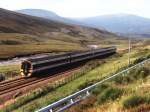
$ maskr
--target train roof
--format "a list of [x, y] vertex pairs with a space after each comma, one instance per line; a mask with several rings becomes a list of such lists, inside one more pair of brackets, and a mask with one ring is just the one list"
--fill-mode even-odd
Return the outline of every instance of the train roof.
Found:
[[[57, 58], [64, 56], [67, 56], [75, 54], [87, 52], [91, 51], [91, 50], [87, 50], [85, 51], [78, 51], [65, 53], [61, 54], [49, 55], [41, 57], [37, 57], [33, 58], [33, 57], [26, 60], [24, 61], [27, 61], [34, 62], [47, 60]], [[97, 49], [92, 49], [92, 52], [94, 50], [94, 51], [98, 51], [111, 48], [117, 48], [113, 46], [111, 47], [101, 48]]]

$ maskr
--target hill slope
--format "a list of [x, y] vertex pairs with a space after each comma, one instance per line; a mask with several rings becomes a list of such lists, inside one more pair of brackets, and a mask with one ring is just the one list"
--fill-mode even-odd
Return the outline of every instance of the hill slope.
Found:
[[112, 15], [100, 16], [88, 18], [79, 19], [79, 21], [90, 24], [92, 26], [99, 28], [104, 28], [109, 31], [116, 33], [133, 34], [140, 34], [144, 35], [145, 33], [145, 36], [150, 36], [150, 19], [144, 18], [139, 16], [126, 14], [115, 14], [117, 15]]
[[87, 44], [92, 44], [101, 43], [106, 40], [111, 40], [116, 38], [116, 35], [113, 34], [108, 32], [92, 28], [74, 25], [71, 25], [52, 20], [31, 16], [10, 11], [4, 9], [0, 9], [0, 48], [1, 50], [0, 57], [7, 57], [19, 55], [29, 54], [46, 52], [57, 51], [79, 50], [85, 48]]
[[52, 20], [60, 22], [63, 22], [69, 24], [82, 25], [86, 26], [88, 25], [81, 23], [83, 22], [80, 22], [67, 18], [62, 17], [51, 11], [40, 9], [24, 9], [20, 10], [17, 10], [15, 11], [23, 14], [25, 14], [33, 16], [40, 17]]
[[105, 34], [112, 35], [111, 33], [104, 31], [92, 28], [85, 27], [66, 24], [59, 22], [53, 21], [55, 20], [50, 20], [42, 18], [31, 16], [26, 15], [18, 13], [15, 12], [2, 9], [0, 9], [0, 32], [7, 33], [16, 33], [27, 34], [39, 36], [47, 37], [51, 37], [51, 35], [55, 35], [58, 33], [62, 33], [71, 36], [80, 37], [84, 37], [84, 39], [85, 39], [89, 37], [97, 39], [105, 36]]
[[52, 18], [56, 20], [58, 19], [56, 18], [62, 18], [60, 17], [55, 13], [50, 11], [39, 9], [21, 9], [23, 10], [19, 10], [15, 11], [17, 12], [29, 15], [41, 17], [46, 18]]
[[58, 21], [64, 21], [64, 18], [63, 18], [59, 16], [55, 13], [50, 11], [39, 9], [23, 9], [21, 10], [17, 10], [16, 12], [24, 14], [33, 16], [40, 17], [53, 20]]
[[37, 9], [24, 9], [22, 10], [18, 10], [17, 12], [29, 15], [45, 18], [52, 20], [55, 20], [61, 22], [77, 25], [81, 25], [85, 26], [94, 27], [101, 29], [110, 31], [111, 32], [116, 33], [123, 36], [140, 37], [150, 37], [150, 19], [144, 18], [139, 16], [128, 14], [123, 14], [109, 15], [93, 17], [78, 19], [74, 19], [64, 18], [59, 16], [53, 12], [45, 10]]

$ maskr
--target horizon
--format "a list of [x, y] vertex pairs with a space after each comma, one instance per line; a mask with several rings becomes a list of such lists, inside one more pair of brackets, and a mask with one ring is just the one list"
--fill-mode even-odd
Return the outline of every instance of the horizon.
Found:
[[[149, 15], [150, 6], [149, 8], [150, 1], [146, 0], [128, 0], [124, 1], [120, 0], [81, 0], [44, 0], [44, 2], [40, 0], [30, 0], [30, 2], [28, 2], [25, 0], [6, 0], [4, 1], [0, 0], [0, 8], [2, 8], [14, 11], [14, 10], [31, 9], [40, 9], [54, 12], [55, 13], [60, 16], [64, 17], [75, 18], [82, 18], [100, 16], [106, 15], [123, 14], [128, 14], [135, 15], [147, 18], [150, 18], [150, 13]], [[41, 5], [42, 4], [44, 5]]]
[[[79, 19], [90, 18], [102, 16], [110, 16], [121, 15], [125, 16], [123, 15], [130, 15], [128, 16], [132, 15], [130, 16], [136, 16], [141, 17], [146, 19], [150, 19], [150, 17], [146, 17], [138, 15], [127, 13], [113, 13], [115, 14], [111, 14], [99, 15], [92, 16], [84, 17], [67, 17], [65, 18], [75, 19]], [[14, 11], [27, 10], [39, 10], [48, 11], [53, 13], [57, 15], [57, 16], [64, 17], [60, 15], [55, 12], [49, 10], [43, 9], [39, 9], [29, 8], [31, 9], [28, 8], [26, 9], [21, 9], [15, 10], [11, 10], [9, 11]], [[6, 9], [4, 10], [8, 10], [10, 9]], [[4, 8], [3, 7], [3, 9], [4, 9]]]

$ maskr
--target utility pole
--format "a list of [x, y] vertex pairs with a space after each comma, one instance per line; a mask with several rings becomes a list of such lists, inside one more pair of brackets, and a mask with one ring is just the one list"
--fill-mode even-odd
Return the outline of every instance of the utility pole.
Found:
[[130, 66], [130, 59], [131, 47], [131, 41], [129, 37], [128, 40], [128, 66]]

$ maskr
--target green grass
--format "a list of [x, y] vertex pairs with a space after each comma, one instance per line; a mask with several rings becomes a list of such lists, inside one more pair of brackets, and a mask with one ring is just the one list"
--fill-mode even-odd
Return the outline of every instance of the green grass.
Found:
[[[16, 110], [13, 111], [17, 112], [15, 111], [19, 112], [24, 110], [25, 112], [32, 111], [36, 110], [38, 105], [38, 108], [45, 106], [55, 101], [72, 93], [78, 90], [80, 86], [87, 82], [87, 81], [98, 80], [99, 80], [104, 77], [108, 75], [109, 74], [113, 73], [117, 71], [123, 67], [125, 67], [127, 65], [128, 61], [123, 61], [128, 59], [127, 54], [123, 55], [125, 56], [114, 58], [116, 57], [108, 59], [106, 63], [105, 63], [93, 70], [89, 72], [85, 75], [80, 77], [81, 78], [76, 79], [69, 83], [59, 88], [54, 91], [51, 92], [40, 98], [38, 98], [22, 106]], [[136, 58], [134, 57], [132, 58], [137, 51], [134, 51], [131, 55], [131, 61], [135, 60]], [[141, 56], [143, 55], [145, 54], [141, 54]], [[137, 58], [140, 57], [139, 55]]]
[[20, 65], [18, 64], [16, 65], [10, 65], [0, 66], [0, 73], [1, 73], [5, 76], [5, 80], [13, 78], [16, 76], [20, 75]]
[[75, 44], [60, 43], [56, 44], [48, 43], [50, 44], [46, 44], [42, 43], [44, 44], [37, 44], [39, 45], [34, 44], [30, 45], [32, 44], [26, 45], [0, 45], [0, 58], [2, 59], [9, 58], [17, 56], [25, 55], [34, 54], [44, 53], [51, 52], [63, 52], [70, 51], [79, 50], [83, 50], [83, 48]]
[[[150, 69], [149, 64], [146, 64], [142, 67], [140, 67], [133, 70], [125, 75], [123, 74], [122, 80], [121, 78], [122, 83], [118, 84], [119, 83], [115, 84], [119, 81], [114, 80], [107, 82], [101, 85], [96, 87], [92, 92], [93, 94], [89, 99], [92, 98], [97, 99], [92, 102], [93, 105], [90, 107], [84, 107], [84, 109], [80, 108], [83, 106], [82, 101], [80, 104], [70, 109], [69, 112], [78, 110], [80, 112], [89, 112], [97, 110], [97, 111], [102, 112], [104, 111], [109, 112], [109, 111], [114, 112], [118, 111], [135, 112], [143, 110], [143, 111], [149, 109], [150, 99], [150, 93], [148, 88], [146, 88], [143, 92], [143, 88], [140, 88], [137, 86], [141, 85], [141, 80], [144, 80], [145, 84], [146, 83], [150, 81]], [[124, 84], [125, 82], [124, 77], [126, 80], [126, 76], [130, 76], [128, 77], [132, 79], [132, 84], [131, 82], [129, 83], [127, 82], [125, 86]], [[84, 105], [87, 104], [91, 104], [88, 99], [84, 101]], [[144, 77], [141, 77], [141, 71], [143, 74], [143, 72], [145, 73]]]
[[[75, 79], [67, 84], [66, 84], [47, 94], [46, 94], [40, 98], [35, 99], [24, 104], [17, 109], [13, 110], [15, 111], [19, 111], [19, 112], [23, 110], [26, 112], [31, 111], [33, 111], [37, 109], [37, 104], [39, 108], [47, 105], [55, 101], [72, 93], [79, 90], [80, 89], [85, 88], [85, 87], [90, 84], [86, 82], [90, 82], [93, 83], [101, 79], [109, 74], [116, 72], [121, 69], [127, 66], [128, 62], [128, 54], [116, 54], [116, 55], [112, 57], [107, 59], [107, 61], [105, 61], [99, 65], [98, 66], [97, 68], [76, 79]], [[131, 61], [132, 63], [136, 59], [149, 54], [149, 51], [144, 52], [140, 51], [141, 53], [137, 53], [139, 52], [139, 50], [133, 50], [131, 54]], [[98, 65], [96, 64], [91, 64], [96, 66]], [[30, 106], [31, 105], [33, 106]]]
[[[65, 37], [61, 38], [62, 39], [49, 38], [41, 38], [36, 36], [25, 34], [21, 34], [9, 33], [11, 34], [5, 33], [0, 33], [0, 59], [5, 59], [17, 56], [24, 55], [35, 54], [49, 52], [63, 52], [70, 51], [81, 50], [86, 49], [82, 47], [79, 42], [75, 40], [74, 42], [73, 37]], [[68, 42], [67, 39], [65, 41], [65, 38], [69, 38], [68, 39]], [[64, 40], [63, 39], [64, 38]]]
[[131, 108], [133, 108], [142, 104], [148, 101], [146, 100], [149, 98], [135, 95], [131, 95], [133, 96], [130, 96], [127, 98], [122, 102], [123, 108], [128, 108], [126, 109]]
[[[115, 45], [120, 49], [123, 49], [128, 48], [128, 41], [125, 39], [119, 39], [113, 35], [108, 35], [109, 38], [104, 38], [102, 40], [100, 36], [99, 39], [94, 38], [90, 36], [85, 37], [79, 36], [81, 37], [76, 37], [62, 33], [57, 33], [52, 35], [52, 37], [49, 37], [49, 35], [46, 37], [37, 36], [29, 34], [10, 33], [0, 33], [0, 59], [4, 59], [11, 58], [16, 56], [33, 54], [40, 53], [51, 52], [70, 51], [83, 50], [87, 49], [87, 45], [94, 44], [98, 45], [100, 47], [105, 47]], [[104, 34], [104, 37], [106, 36], [108, 34]], [[135, 41], [133, 45], [136, 45]], [[111, 36], [113, 37], [110, 37]]]
[[136, 80], [143, 79], [147, 77], [150, 73], [150, 69], [147, 67], [139, 67], [141, 68], [131, 70], [131, 71], [128, 72], [130, 73], [124, 73], [124, 75], [120, 76], [117, 77], [112, 80], [113, 81], [117, 84], [122, 84], [126, 85], [132, 83]]
[[[99, 65], [101, 63], [97, 62], [95, 62], [93, 63], [98, 63], [96, 65], [94, 64], [90, 64], [92, 63], [94, 62], [88, 62], [90, 63], [88, 63], [80, 69], [80, 71], [74, 73], [70, 76], [63, 79], [58, 80], [55, 82], [53, 82], [39, 89], [37, 89], [33, 91], [32, 91], [26, 95], [21, 97], [17, 98], [15, 103], [14, 104], [7, 107], [7, 111], [12, 111], [10, 110], [16, 109], [21, 106], [35, 99], [43, 96], [55, 90], [60, 87], [61, 87], [66, 84], [84, 75], [89, 71], [93, 69]], [[1, 99], [0, 99], [1, 102], [3, 100]]]
[[103, 91], [99, 93], [102, 93], [97, 96], [97, 100], [98, 104], [103, 104], [107, 101], [111, 100], [115, 100], [123, 94], [123, 90], [122, 89], [114, 88], [111, 87], [106, 89]]

